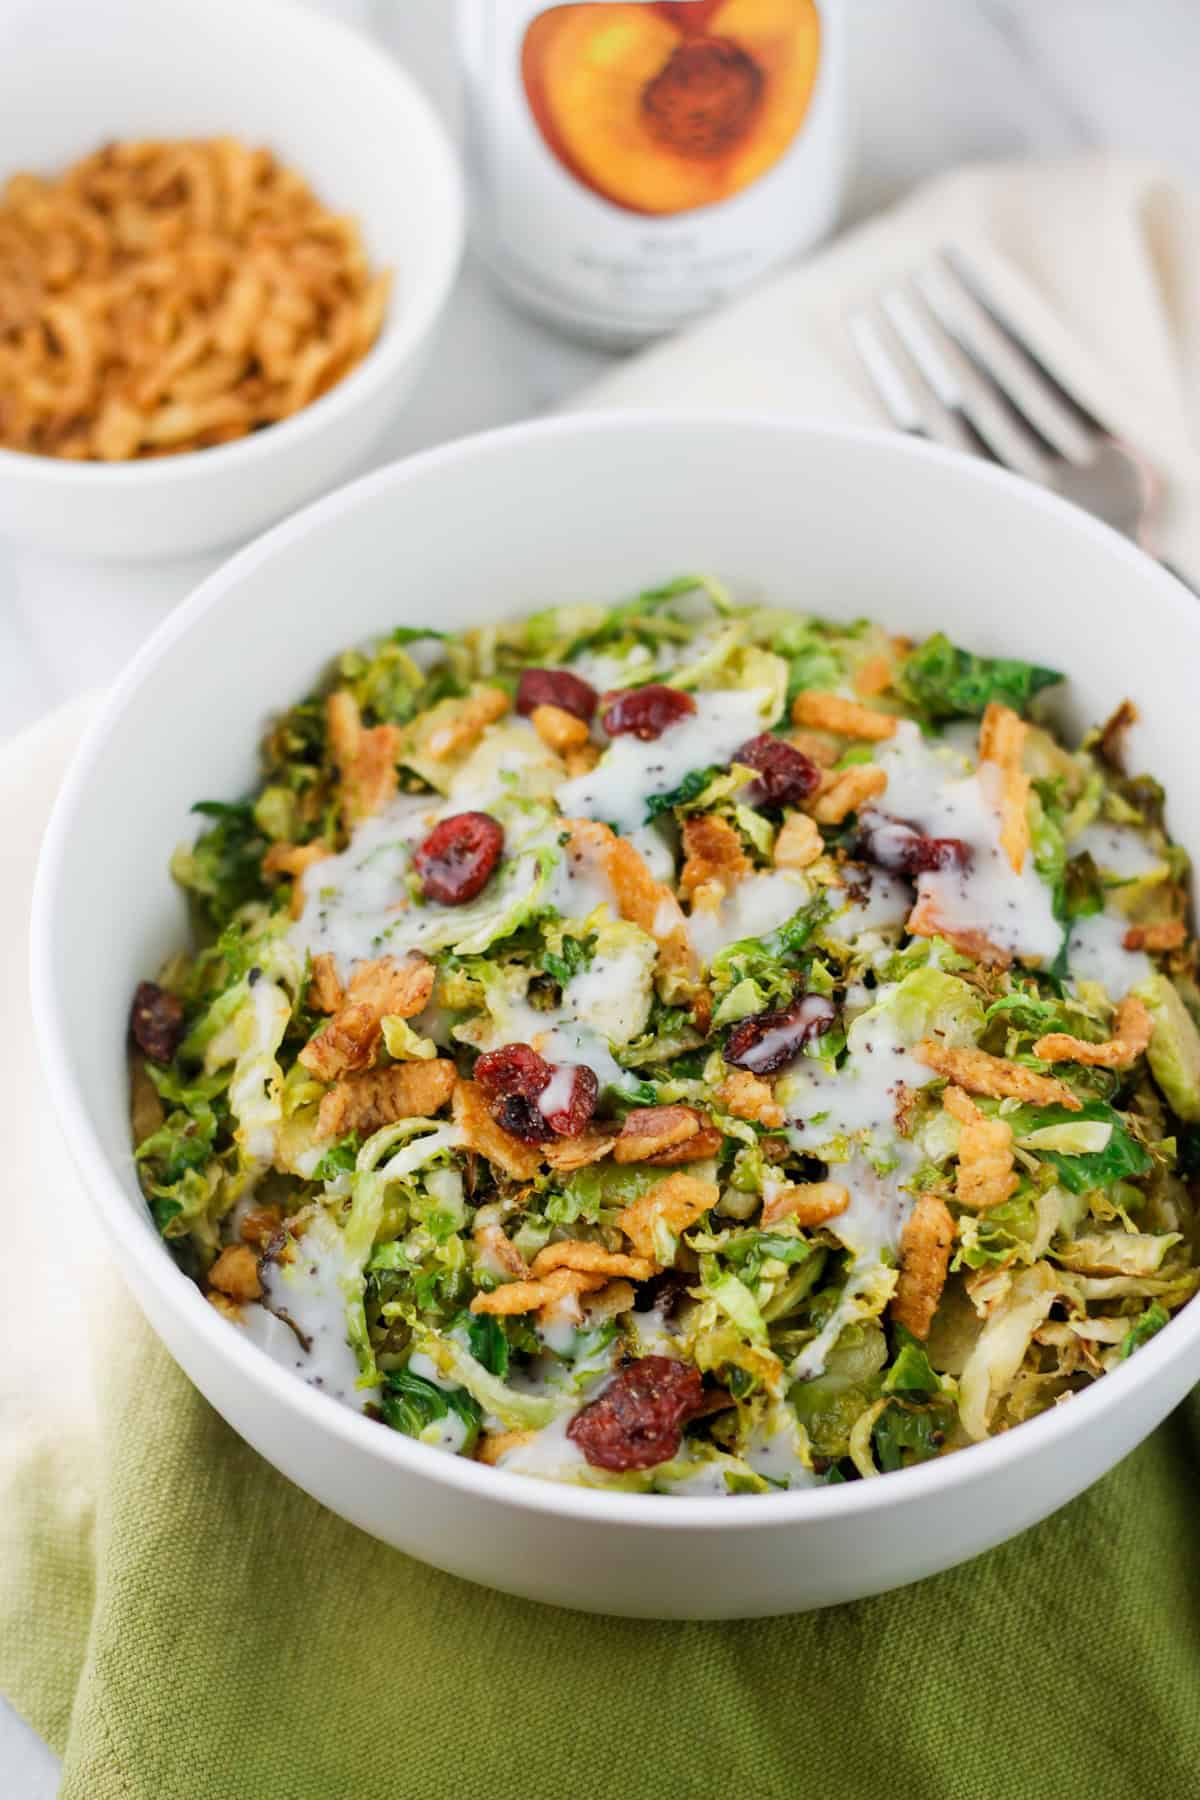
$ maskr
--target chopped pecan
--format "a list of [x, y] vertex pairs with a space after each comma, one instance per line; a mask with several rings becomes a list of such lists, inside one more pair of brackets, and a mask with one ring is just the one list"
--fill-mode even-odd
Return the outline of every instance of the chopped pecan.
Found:
[[893, 735], [898, 722], [894, 716], [867, 707], [856, 701], [830, 693], [816, 690], [802, 690], [795, 698], [792, 708], [792, 720], [795, 725], [812, 729], [825, 730], [860, 741], [880, 741]]
[[641, 1162], [677, 1147], [696, 1137], [706, 1122], [696, 1108], [675, 1104], [640, 1108], [630, 1112], [624, 1122], [613, 1151], [614, 1160], [619, 1163]]
[[877, 764], [855, 764], [841, 771], [828, 771], [821, 787], [807, 809], [819, 824], [837, 825], [884, 792], [887, 785], [887, 772]]
[[650, 1156], [643, 1156], [641, 1160], [656, 1167], [669, 1167], [709, 1160], [719, 1154], [724, 1144], [724, 1135], [720, 1128], [705, 1120], [696, 1134], [684, 1141]]
[[955, 1232], [954, 1221], [943, 1201], [929, 1192], [918, 1198], [901, 1234], [898, 1281], [888, 1308], [892, 1319], [922, 1341], [926, 1339], [945, 1284]]
[[531, 721], [539, 737], [548, 748], [562, 756], [581, 749], [589, 740], [589, 726], [585, 721], [572, 712], [553, 704], [542, 704], [533, 708]]
[[1050, 1062], [1070, 1062], [1082, 1065], [1115, 1069], [1129, 1067], [1148, 1048], [1153, 1030], [1153, 1020], [1143, 1002], [1136, 995], [1129, 995], [1116, 1007], [1110, 1040], [1100, 1043], [1091, 1043], [1066, 1033], [1053, 1033], [1043, 1036], [1034, 1044], [1034, 1053], [1039, 1059]]
[[383, 1017], [411, 1018], [427, 1004], [434, 986], [434, 965], [415, 953], [399, 962], [390, 956], [356, 964], [338, 1009], [329, 1022], [300, 1052], [299, 1061], [321, 1080], [332, 1081], [341, 1075], [369, 1067], [374, 1060], [381, 1035]]
[[1123, 947], [1128, 950], [1143, 950], [1151, 952], [1164, 952], [1182, 947], [1187, 938], [1187, 926], [1181, 918], [1129, 926], [1123, 937]]
[[248, 1209], [240, 1221], [239, 1230], [243, 1242], [262, 1252], [279, 1231], [282, 1220], [281, 1210], [278, 1206], [269, 1204]]
[[816, 822], [805, 813], [792, 813], [785, 818], [774, 844], [773, 859], [776, 868], [806, 869], [824, 853], [824, 842]]
[[452, 715], [432, 733], [425, 747], [428, 755], [435, 761], [446, 761], [473, 747], [488, 726], [503, 716], [509, 709], [509, 698], [501, 688], [484, 686], [456, 705]]
[[319, 1107], [315, 1136], [319, 1140], [342, 1136], [351, 1130], [365, 1137], [396, 1120], [430, 1117], [449, 1100], [458, 1077], [454, 1063], [448, 1059], [402, 1063], [343, 1076], [324, 1096]]
[[217, 1257], [208, 1274], [208, 1285], [238, 1302], [243, 1302], [258, 1299], [262, 1292], [255, 1253], [247, 1244], [227, 1246]]
[[726, 820], [715, 815], [702, 813], [687, 817], [683, 825], [682, 836], [686, 856], [679, 882], [679, 890], [683, 898], [691, 900], [697, 888], [711, 882], [718, 882], [726, 893], [751, 872], [752, 866], [742, 847], [738, 833]]
[[540, 1146], [543, 1161], [556, 1172], [567, 1173], [600, 1161], [611, 1151], [616, 1141], [615, 1131], [606, 1131], [601, 1127], [588, 1127], [575, 1137], [554, 1137]]
[[765, 1192], [760, 1223], [767, 1227], [787, 1218], [793, 1218], [803, 1227], [816, 1227], [845, 1212], [850, 1204], [849, 1190], [844, 1185], [829, 1181], [807, 1183], [773, 1183]]
[[676, 1237], [715, 1205], [719, 1197], [719, 1189], [714, 1182], [701, 1180], [693, 1176], [677, 1173], [664, 1179], [623, 1209], [616, 1222], [639, 1254], [651, 1261], [657, 1261], [654, 1233], [656, 1223], [660, 1223]]
[[785, 1110], [775, 1100], [770, 1083], [747, 1070], [737, 1069], [727, 1075], [719, 1090], [719, 1096], [727, 1111], [734, 1116], [746, 1120], [759, 1122], [771, 1129], [780, 1129], [786, 1122]]

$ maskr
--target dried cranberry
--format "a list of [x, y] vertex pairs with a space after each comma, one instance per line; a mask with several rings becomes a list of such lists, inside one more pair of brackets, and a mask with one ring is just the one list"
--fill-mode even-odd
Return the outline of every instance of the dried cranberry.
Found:
[[491, 1107], [492, 1115], [503, 1130], [526, 1143], [541, 1143], [553, 1135], [548, 1122], [542, 1113], [536, 1099], [518, 1093], [499, 1097]]
[[514, 1042], [479, 1056], [475, 1065], [474, 1077], [490, 1100], [516, 1093], [534, 1099], [549, 1085], [553, 1072], [551, 1065], [526, 1043]]
[[835, 1009], [829, 998], [816, 994], [803, 994], [787, 1008], [750, 1017], [738, 1024], [730, 1034], [724, 1052], [725, 1062], [761, 1076], [773, 1073], [796, 1056], [810, 1039], [823, 1034], [834, 1021]]
[[547, 1124], [557, 1136], [577, 1137], [590, 1121], [596, 1109], [599, 1091], [599, 1083], [594, 1071], [586, 1065], [560, 1065], [552, 1079], [552, 1084], [541, 1096], [540, 1107]]
[[477, 897], [494, 871], [503, 850], [504, 830], [494, 818], [484, 812], [465, 812], [442, 820], [415, 851], [414, 862], [425, 898], [448, 905], [459, 905]]
[[952, 868], [964, 869], [969, 861], [969, 849], [963, 841], [955, 838], [938, 838], [925, 835], [908, 823], [871, 810], [860, 819], [860, 843], [864, 855], [877, 866], [891, 873], [913, 875]]
[[479, 1056], [475, 1066], [475, 1078], [484, 1091], [492, 1115], [504, 1130], [526, 1142], [539, 1142], [552, 1135], [551, 1128], [538, 1103], [539, 1097], [552, 1081], [553, 1069], [530, 1045], [513, 1043]]
[[130, 1014], [130, 1031], [139, 1049], [153, 1061], [165, 1064], [171, 1060], [184, 1034], [184, 1007], [179, 998], [154, 982], [142, 982], [136, 989]]
[[580, 676], [563, 669], [531, 668], [523, 671], [518, 682], [515, 710], [526, 717], [541, 705], [552, 705], [590, 723], [598, 701], [597, 691]]
[[693, 1365], [660, 1355], [649, 1355], [620, 1368], [604, 1392], [574, 1416], [567, 1427], [567, 1436], [577, 1443], [590, 1465], [616, 1472], [649, 1468], [668, 1460], [679, 1451], [682, 1424], [702, 1408], [704, 1395], [700, 1374]]
[[474, 1073], [488, 1100], [494, 1117], [504, 1129], [528, 1142], [539, 1142], [553, 1136], [579, 1136], [595, 1111], [600, 1086], [594, 1072], [585, 1065], [551, 1065], [527, 1044], [513, 1043], [478, 1057]]
[[759, 778], [745, 786], [739, 797], [752, 806], [776, 806], [801, 803], [813, 793], [820, 784], [821, 772], [816, 764], [793, 746], [770, 733], [762, 733], [741, 746], [732, 760], [759, 771]]
[[644, 741], [656, 740], [668, 727], [695, 713], [696, 705], [691, 695], [679, 689], [660, 684], [648, 684], [642, 687], [617, 691], [604, 696], [603, 726], [610, 737], [631, 734]]

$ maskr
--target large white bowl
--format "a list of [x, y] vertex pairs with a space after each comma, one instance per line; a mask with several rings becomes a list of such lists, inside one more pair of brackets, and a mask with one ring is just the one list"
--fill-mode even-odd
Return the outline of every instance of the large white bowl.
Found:
[[243, 540], [354, 471], [389, 424], [415, 379], [458, 268], [466, 209], [455, 154], [429, 103], [402, 67], [355, 32], [290, 0], [44, 0], [5, 25], [0, 71], [0, 183], [15, 170], [55, 171], [113, 138], [231, 135], [269, 148], [307, 178], [326, 206], [357, 216], [373, 266], [394, 270], [392, 301], [378, 341], [359, 365], [323, 397], [293, 417], [227, 446], [125, 464], [76, 463], [0, 449], [0, 531], [56, 554], [128, 558], [183, 556]]
[[255, 739], [269, 713], [304, 692], [335, 649], [400, 622], [454, 627], [565, 600], [612, 600], [684, 570], [708, 570], [781, 603], [847, 618], [869, 613], [915, 635], [943, 628], [979, 651], [1019, 654], [1072, 672], [1063, 721], [1076, 730], [1130, 694], [1145, 709], [1135, 753], [1168, 781], [1172, 827], [1185, 844], [1200, 848], [1200, 800], [1192, 744], [1200, 613], [1193, 598], [1128, 543], [1058, 500], [976, 462], [893, 438], [746, 418], [623, 414], [562, 419], [468, 440], [373, 474], [280, 526], [209, 579], [158, 632], [108, 700], [79, 753], [48, 830], [34, 903], [33, 982], [40, 1045], [65, 1132], [124, 1275], [155, 1330], [207, 1398], [261, 1454], [326, 1505], [386, 1541], [451, 1572], [539, 1600], [634, 1616], [758, 1616], [860, 1597], [939, 1571], [1020, 1531], [1079, 1493], [1144, 1437], [1200, 1376], [1200, 1306], [1193, 1304], [1123, 1367], [1068, 1404], [1000, 1438], [909, 1471], [831, 1489], [719, 1500], [595, 1493], [503, 1473], [429, 1449], [353, 1414], [276, 1366], [219, 1317], [175, 1267], [146, 1214], [129, 1151], [124, 1043], [131, 990], [181, 940], [185, 909], [166, 872], [170, 849], [192, 831], [191, 801], [246, 791], [255, 775]]

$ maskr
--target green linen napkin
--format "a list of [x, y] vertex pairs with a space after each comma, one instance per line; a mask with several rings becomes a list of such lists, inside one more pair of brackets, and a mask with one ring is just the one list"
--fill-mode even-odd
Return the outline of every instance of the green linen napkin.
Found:
[[[22, 1054], [7, 1068], [0, 1299], [0, 1687], [63, 1757], [66, 1800], [500, 1800], [561, 1800], [561, 1796], [858, 1800], [1077, 1800], [1124, 1800], [1200, 1793], [1200, 1553], [1191, 1524], [1200, 1449], [1200, 1398], [1196, 1397], [1084, 1498], [1009, 1545], [919, 1587], [821, 1613], [741, 1624], [661, 1624], [594, 1618], [509, 1599], [427, 1569], [343, 1524], [280, 1477], [226, 1427], [177, 1370], [134, 1309], [82, 1215], [32, 1059]], [[0, 1026], [5, 1044], [29, 1045], [24, 966], [28, 898], [39, 825], [81, 718], [63, 715], [0, 763]]]
[[93, 1608], [86, 1633], [77, 1630], [79, 1573], [52, 1526], [53, 1496], [30, 1508], [23, 1622], [56, 1650], [32, 1684], [31, 1658], [5, 1629], [2, 1677], [19, 1708], [46, 1729], [73, 1690], [62, 1794], [74, 1800], [339, 1800], [348, 1796], [546, 1800], [573, 1793], [602, 1796], [925, 1797], [953, 1800], [1110, 1800], [1195, 1794], [1200, 1786], [1200, 1568], [1191, 1513], [1200, 1446], [1200, 1403], [1195, 1399], [1092, 1492], [1026, 1536], [950, 1574], [876, 1600], [774, 1622], [661, 1624], [593, 1618], [508, 1599], [435, 1572], [381, 1546], [311, 1502], [236, 1438], [178, 1372], [129, 1304], [115, 1299], [103, 1365], [96, 1370], [100, 1427]]

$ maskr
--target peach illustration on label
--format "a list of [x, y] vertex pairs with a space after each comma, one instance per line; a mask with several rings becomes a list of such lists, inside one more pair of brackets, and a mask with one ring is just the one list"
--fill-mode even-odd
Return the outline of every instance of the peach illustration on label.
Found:
[[784, 155], [805, 120], [819, 62], [820, 26], [815, 0], [681, 0], [675, 4], [564, 4], [540, 14], [529, 26], [522, 46], [522, 75], [531, 110], [548, 148], [577, 179], [617, 206], [643, 214], [670, 215], [720, 203], [754, 183]]

